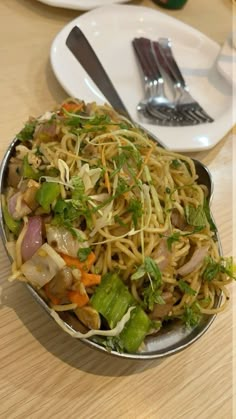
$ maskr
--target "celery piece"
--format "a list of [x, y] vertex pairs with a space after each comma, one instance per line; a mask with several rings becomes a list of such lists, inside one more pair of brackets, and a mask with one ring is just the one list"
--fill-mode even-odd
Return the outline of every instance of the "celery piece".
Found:
[[134, 301], [133, 296], [129, 293], [128, 289], [116, 273], [110, 273], [102, 277], [101, 284], [97, 288], [95, 292], [90, 301], [92, 307], [96, 309], [106, 319], [108, 323], [111, 328], [115, 327], [117, 323], [123, 316], [126, 312], [128, 308]]
[[10, 214], [6, 205], [2, 205], [4, 206], [2, 207], [4, 220], [8, 228], [14, 235], [18, 236], [19, 233], [22, 225], [22, 221], [18, 220], [14, 220]]
[[139, 305], [133, 311], [132, 309], [130, 320], [126, 324], [119, 337], [121, 344], [127, 352], [132, 353], [136, 352], [140, 346], [151, 327], [151, 321], [147, 315]]
[[60, 194], [60, 185], [56, 183], [50, 182], [44, 182], [38, 190], [36, 194], [36, 200], [41, 206], [45, 211], [50, 212], [50, 206]]

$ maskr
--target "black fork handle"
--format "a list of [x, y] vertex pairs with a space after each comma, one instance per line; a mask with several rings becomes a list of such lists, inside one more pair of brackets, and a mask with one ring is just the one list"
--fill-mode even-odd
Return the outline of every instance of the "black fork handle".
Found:
[[186, 88], [186, 83], [179, 67], [174, 56], [171, 46], [171, 42], [170, 39], [166, 38], [159, 38], [158, 43], [160, 52], [164, 58], [167, 66], [169, 68], [169, 72], [173, 75], [172, 76], [175, 80], [175, 81], [181, 85], [181, 87]]
[[132, 42], [135, 51], [143, 72], [144, 76], [145, 77], [151, 80], [157, 80], [163, 77], [162, 76], [162, 75], [159, 68], [154, 56], [152, 47], [152, 43], [149, 39], [141, 37], [142, 38], [135, 38]]

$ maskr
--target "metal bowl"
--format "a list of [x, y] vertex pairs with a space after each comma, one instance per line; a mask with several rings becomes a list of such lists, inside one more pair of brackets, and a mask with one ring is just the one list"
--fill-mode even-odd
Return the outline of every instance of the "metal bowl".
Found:
[[[187, 328], [177, 320], [162, 328], [158, 334], [146, 337], [144, 348], [140, 351], [136, 353], [120, 353], [112, 350], [108, 351], [106, 348], [95, 342], [94, 338], [82, 339], [82, 342], [93, 348], [114, 356], [128, 359], [139, 360], [159, 359], [179, 352], [191, 345], [201, 337], [207, 330], [215, 319], [216, 315], [207, 316], [203, 315], [198, 325], [191, 329]], [[3, 194], [5, 189], [5, 184], [7, 177], [8, 163], [15, 151], [15, 147], [20, 142], [15, 138], [10, 145], [3, 158], [0, 169], [0, 193]], [[201, 162], [194, 160], [196, 171], [199, 177], [199, 183], [203, 184], [208, 188], [209, 194], [208, 198], [210, 203], [212, 198], [213, 190], [213, 185], [211, 175], [207, 168]], [[69, 325], [72, 330], [85, 330], [78, 320], [67, 312], [62, 313], [64, 314], [59, 313], [65, 324]], [[29, 284], [23, 283], [28, 289], [35, 300], [43, 307], [50, 316], [51, 310], [47, 304], [36, 290]], [[1, 204], [0, 206], [0, 232], [6, 250], [6, 242], [7, 240]], [[220, 255], [223, 255], [218, 232], [217, 231], [215, 237], [217, 241]], [[221, 300], [220, 295], [215, 302], [215, 307], [219, 307]], [[149, 133], [148, 133], [155, 142], [158, 140]], [[10, 255], [8, 254], [10, 260]]]

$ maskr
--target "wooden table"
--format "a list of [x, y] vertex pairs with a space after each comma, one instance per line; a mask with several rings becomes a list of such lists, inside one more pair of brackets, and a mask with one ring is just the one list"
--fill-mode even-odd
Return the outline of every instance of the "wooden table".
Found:
[[[78, 341], [74, 340], [61, 331], [34, 300], [21, 283], [8, 283], [7, 278], [10, 271], [10, 265], [1, 243], [0, 264], [1, 268], [0, 353], [0, 417], [4, 419], [11, 418], [97, 418], [214, 419], [230, 419], [236, 416], [232, 409], [233, 391], [233, 310], [232, 306], [218, 317], [210, 329], [200, 340], [183, 352], [161, 361], [137, 362], [113, 358], [92, 350]], [[54, 37], [65, 24], [79, 15], [78, 11], [59, 9], [47, 6], [35, 0], [1, 0], [0, 5], [1, 32], [0, 41], [1, 71], [0, 86], [1, 97], [0, 104], [0, 152], [2, 156], [7, 146], [29, 115], [38, 115], [64, 99], [66, 95], [54, 77], [49, 62], [49, 48]], [[194, 155], [209, 166], [215, 183], [213, 210], [220, 231], [225, 256], [233, 253], [232, 231], [233, 227], [232, 196], [232, 179], [233, 155], [232, 142], [233, 132], [229, 132], [214, 149]], [[231, 30], [232, 13], [230, 0], [189, 0], [184, 9], [177, 11], [163, 11], [193, 26], [221, 44]], [[132, 2], [154, 8], [159, 8], [150, 0]], [[235, 286], [230, 289], [235, 298]]]

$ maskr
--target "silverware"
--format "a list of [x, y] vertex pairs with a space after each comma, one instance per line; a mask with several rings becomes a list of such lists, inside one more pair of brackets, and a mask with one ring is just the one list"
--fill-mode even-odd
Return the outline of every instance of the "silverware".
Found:
[[128, 111], [122, 101], [100, 61], [91, 46], [86, 39], [79, 28], [76, 25], [71, 31], [66, 41], [67, 46], [93, 80], [96, 76], [96, 84], [106, 98], [118, 112], [126, 116], [131, 119]]
[[[179, 352], [197, 340], [205, 333], [212, 323], [216, 315], [203, 317], [198, 326], [191, 330], [185, 328], [177, 321], [172, 324], [170, 328], [166, 327], [156, 336], [149, 336], [145, 342], [145, 349], [138, 353], [132, 354], [124, 353], [120, 353], [113, 351], [109, 352], [104, 348], [91, 339], [83, 339], [82, 341], [91, 347], [118, 357], [140, 360], [160, 358]], [[97, 85], [99, 84], [104, 95], [109, 90], [110, 80], [104, 71], [102, 76], [107, 78], [101, 81], [101, 73], [93, 72], [93, 68], [97, 68], [98, 63], [96, 62], [97, 58], [94, 51], [90, 55], [91, 47], [87, 48], [88, 42], [81, 31], [77, 29], [71, 32], [67, 40], [67, 46], [70, 48], [72, 36], [73, 38], [73, 51], [78, 50], [76, 56], [81, 54], [87, 56], [86, 61], [90, 63], [87, 67], [90, 76]], [[2, 161], [0, 169], [0, 194], [4, 193], [9, 161], [15, 151], [15, 147], [19, 141], [15, 138], [10, 145]], [[199, 176], [199, 182], [205, 184], [209, 191], [208, 199], [211, 200], [213, 187], [211, 176], [208, 170], [202, 163], [195, 161], [196, 170]], [[65, 324], [69, 326], [73, 330], [81, 330], [81, 325], [79, 321], [74, 319], [67, 311], [60, 315]], [[38, 293], [33, 289], [31, 285], [25, 284], [36, 301], [44, 308], [46, 312], [50, 314], [50, 309]], [[3, 241], [6, 246], [6, 239], [5, 230], [1, 205], [0, 208], [0, 230]], [[112, 92], [115, 93], [114, 98], [115, 104], [119, 97], [118, 93], [114, 91], [114, 86], [111, 86]], [[123, 113], [127, 115], [126, 109], [121, 100], [117, 102], [122, 106]], [[113, 104], [113, 95], [109, 93], [110, 103]], [[152, 134], [148, 133], [153, 140], [157, 142], [157, 140]], [[81, 48], [80, 39], [82, 39], [83, 50]], [[220, 296], [218, 303], [220, 305]], [[217, 234], [218, 243], [219, 238]], [[221, 248], [219, 248], [221, 254]]]
[[[180, 125], [189, 125], [189, 124], [193, 125], [205, 123], [210, 123], [214, 121], [201, 106], [192, 96], [175, 59], [172, 51], [170, 38], [160, 38], [157, 42], [153, 42], [153, 51], [157, 60], [169, 77], [172, 83], [172, 86], [175, 91], [175, 108], [177, 113], [184, 115]], [[150, 101], [149, 99], [147, 106], [148, 112], [153, 115], [158, 117], [159, 113], [159, 103], [157, 98], [153, 97]]]
[[[151, 122], [155, 124], [161, 125], [165, 125], [168, 118], [166, 114], [165, 109], [166, 105], [169, 106], [169, 100], [165, 94], [165, 90], [164, 81], [158, 65], [153, 54], [152, 49], [151, 40], [144, 38], [135, 38], [132, 42], [132, 44], [142, 70], [144, 87], [144, 99], [139, 102], [136, 109], [144, 122]], [[156, 111], [154, 116], [155, 118], [153, 121], [153, 116], [148, 111], [147, 106], [149, 101], [151, 97], [155, 97], [157, 102]]]
[[162, 73], [166, 65], [161, 55], [158, 60], [153, 49], [153, 42], [146, 38], [140, 37], [142, 38], [135, 38], [132, 42], [143, 74], [145, 98], [139, 102], [136, 109], [142, 122], [151, 123], [154, 125], [171, 126], [188, 125], [191, 121], [176, 110], [176, 101], [167, 98], [164, 89], [164, 84], [165, 84]]

